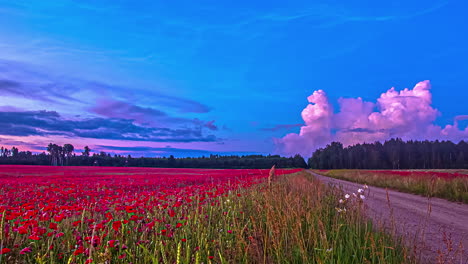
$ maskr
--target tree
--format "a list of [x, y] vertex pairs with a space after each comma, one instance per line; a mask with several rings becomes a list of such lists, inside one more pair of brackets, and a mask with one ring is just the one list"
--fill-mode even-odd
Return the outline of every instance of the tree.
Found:
[[91, 149], [87, 146], [85, 146], [84, 149], [83, 153], [82, 151], [82, 156], [84, 156], [89, 157], [90, 155], [90, 153]]
[[63, 148], [63, 152], [65, 156], [67, 161], [67, 166], [68, 164], [68, 163], [72, 155], [74, 150], [74, 146], [71, 144], [64, 144]]
[[56, 166], [58, 165], [59, 155], [59, 146], [55, 144], [49, 143], [49, 145], [47, 147], [47, 151], [49, 152], [51, 159], [51, 165]]
[[11, 154], [13, 157], [17, 157], [19, 152], [18, 148], [14, 147], [13, 146], [11, 150]]

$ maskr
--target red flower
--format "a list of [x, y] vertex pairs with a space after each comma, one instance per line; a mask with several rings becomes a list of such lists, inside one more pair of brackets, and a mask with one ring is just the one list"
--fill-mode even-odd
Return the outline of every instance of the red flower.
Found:
[[11, 251], [9, 248], [4, 248], [0, 251], [0, 255], [8, 253]]
[[115, 231], [119, 231], [122, 225], [122, 222], [120, 221], [115, 221], [112, 223], [112, 227]]
[[175, 211], [170, 209], [169, 211], [168, 209], [168, 213], [170, 217], [174, 217], [175, 215]]
[[109, 239], [108, 244], [110, 248], [114, 248], [118, 243], [120, 241], [116, 240], [110, 240]]
[[49, 224], [49, 228], [55, 230], [57, 230], [58, 226], [57, 223], [52, 222]]
[[183, 242], [186, 242], [188, 240], [184, 238], [180, 240]]
[[81, 246], [77, 248], [73, 253], [74, 256], [76, 256], [84, 253], [84, 248], [85, 247]]
[[21, 227], [18, 227], [18, 233], [21, 234], [27, 234], [28, 232], [28, 231], [27, 227], [23, 226], [19, 226]]
[[61, 222], [64, 218], [65, 216], [63, 214], [59, 214], [61, 215], [54, 216], [54, 221], [59, 222]]
[[213, 257], [215, 256], [208, 256], [208, 257], [210, 260], [215, 258]]
[[28, 237], [30, 238], [28, 239], [35, 240], [40, 240], [41, 238], [37, 235], [32, 235]]
[[85, 263], [85, 264], [89, 264], [93, 262], [93, 260], [91, 259], [87, 259]]
[[33, 250], [29, 247], [27, 247], [23, 249], [20, 251], [20, 254], [25, 254], [30, 252]]

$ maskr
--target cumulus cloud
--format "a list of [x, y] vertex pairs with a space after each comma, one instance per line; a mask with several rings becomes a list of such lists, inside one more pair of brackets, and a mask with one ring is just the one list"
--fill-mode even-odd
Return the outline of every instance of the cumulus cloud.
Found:
[[458, 121], [468, 119], [468, 116], [459, 116], [455, 118], [453, 125], [447, 125], [443, 128], [433, 123], [440, 112], [431, 106], [432, 102], [431, 85], [427, 80], [418, 83], [413, 89], [406, 88], [400, 91], [393, 88], [381, 94], [376, 103], [366, 102], [359, 98], [340, 98], [338, 102], [340, 110], [335, 113], [324, 91], [318, 90], [308, 97], [309, 105], [301, 112], [305, 124], [301, 128], [299, 134], [293, 133], [288, 134], [282, 138], [274, 139], [279, 153], [290, 155], [298, 153], [304, 156], [311, 156], [314, 150], [324, 146], [332, 141], [339, 141], [346, 145], [367, 142], [381, 141], [395, 137], [406, 139], [444, 139], [457, 141], [468, 138], [468, 128], [461, 130], [458, 126]]

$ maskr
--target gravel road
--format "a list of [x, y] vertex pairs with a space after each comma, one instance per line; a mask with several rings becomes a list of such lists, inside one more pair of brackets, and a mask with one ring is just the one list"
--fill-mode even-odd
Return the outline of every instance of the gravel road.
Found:
[[[396, 234], [405, 236], [408, 242], [422, 250], [419, 256], [421, 263], [460, 263], [464, 264], [468, 263], [468, 204], [456, 203], [437, 198], [431, 198], [390, 190], [369, 186], [365, 201], [367, 209], [367, 213], [373, 220], [373, 222], [381, 224], [390, 231], [395, 230]], [[327, 177], [308, 171], [323, 182], [334, 185], [340, 186], [346, 192], [350, 194], [363, 187], [359, 184]]]

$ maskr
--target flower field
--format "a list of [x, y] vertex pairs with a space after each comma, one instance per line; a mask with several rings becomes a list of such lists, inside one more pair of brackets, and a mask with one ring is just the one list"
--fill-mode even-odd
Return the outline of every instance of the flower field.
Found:
[[277, 170], [277, 175], [292, 174], [278, 177], [270, 189], [265, 183], [269, 170], [222, 170], [78, 167], [0, 166], [0, 263], [314, 263], [340, 263], [345, 259], [349, 263], [378, 262], [384, 260], [388, 263], [401, 263], [408, 260], [404, 249], [393, 239], [381, 232], [375, 231], [362, 214], [362, 201], [342, 200], [342, 194], [336, 190], [322, 185], [317, 181], [299, 170]]
[[381, 187], [395, 189], [399, 191], [418, 194], [431, 197], [437, 197], [459, 202], [468, 203], [468, 170], [314, 170], [316, 173], [335, 178]]

